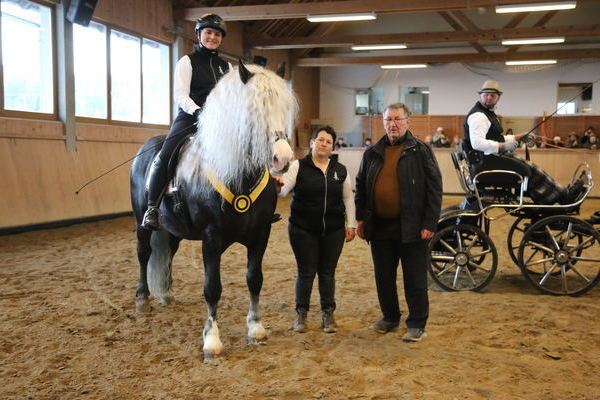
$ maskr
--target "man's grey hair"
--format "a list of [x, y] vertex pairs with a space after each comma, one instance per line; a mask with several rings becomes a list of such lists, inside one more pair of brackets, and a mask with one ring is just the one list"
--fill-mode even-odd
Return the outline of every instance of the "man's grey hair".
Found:
[[395, 110], [402, 109], [404, 110], [406, 116], [408, 117], [412, 114], [411, 113], [408, 107], [408, 106], [401, 102], [397, 102], [389, 105], [385, 108], [384, 112], [393, 109]]

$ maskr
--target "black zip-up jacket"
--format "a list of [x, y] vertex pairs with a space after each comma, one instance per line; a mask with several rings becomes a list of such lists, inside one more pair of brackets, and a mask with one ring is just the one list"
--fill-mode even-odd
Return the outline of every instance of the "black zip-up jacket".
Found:
[[216, 50], [210, 50], [204, 47], [196, 46], [193, 53], [188, 54], [192, 68], [192, 75], [190, 87], [190, 97], [199, 107], [203, 107], [207, 97], [210, 92], [214, 87], [219, 79], [229, 70], [229, 64], [221, 58]]
[[471, 142], [469, 125], [468, 125], [467, 121], [470, 115], [479, 112], [483, 113], [491, 123], [490, 127], [486, 135], [486, 139], [501, 142], [505, 142], [504, 136], [502, 135], [503, 129], [495, 112], [483, 106], [478, 100], [466, 116], [463, 126], [464, 132], [463, 148], [467, 154], [470, 162], [477, 163], [483, 158], [483, 152], [473, 149]]
[[332, 155], [325, 175], [314, 163], [309, 153], [305, 158], [299, 160], [299, 166], [291, 204], [290, 222], [295, 225], [311, 233], [320, 234], [328, 233], [345, 227], [345, 207], [343, 201], [343, 184], [347, 175], [346, 167], [337, 161], [337, 155]]
[[[430, 147], [407, 131], [405, 135], [404, 143], [405, 147], [398, 162], [397, 171], [401, 193], [402, 205], [400, 220], [402, 243], [419, 242], [421, 229], [426, 229], [435, 233], [440, 214], [443, 190], [441, 174], [433, 152]], [[367, 240], [371, 239], [375, 214], [374, 207], [374, 185], [384, 163], [384, 147], [390, 143], [385, 135], [376, 144], [365, 150], [356, 180], [356, 193], [355, 197], [357, 220], [364, 221], [363, 230]]]

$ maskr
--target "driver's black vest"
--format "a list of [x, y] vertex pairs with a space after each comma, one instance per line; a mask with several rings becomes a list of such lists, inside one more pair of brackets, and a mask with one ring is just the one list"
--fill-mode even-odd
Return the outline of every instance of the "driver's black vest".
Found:
[[486, 135], [486, 139], [501, 142], [505, 142], [504, 136], [502, 135], [503, 129], [497, 116], [493, 111], [485, 107], [478, 101], [466, 116], [464, 124], [464, 131], [463, 150], [466, 152], [470, 162], [475, 163], [479, 162], [483, 156], [483, 152], [474, 150], [471, 144], [469, 127], [467, 121], [470, 115], [479, 112], [483, 113], [491, 123], [491, 125]]
[[196, 46], [195, 51], [188, 55], [192, 68], [192, 75], [190, 87], [190, 97], [199, 107], [203, 107], [207, 97], [210, 92], [214, 87], [219, 79], [229, 70], [229, 64], [221, 58], [216, 50], [210, 50], [203, 47]]

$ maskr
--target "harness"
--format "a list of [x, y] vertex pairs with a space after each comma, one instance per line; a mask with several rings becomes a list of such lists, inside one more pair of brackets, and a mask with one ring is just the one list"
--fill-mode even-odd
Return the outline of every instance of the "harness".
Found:
[[222, 182], [215, 177], [211, 170], [207, 170], [205, 174], [207, 178], [217, 192], [239, 213], [243, 213], [249, 210], [252, 205], [260, 195], [268, 184], [270, 176], [268, 168], [265, 168], [262, 176], [256, 185], [251, 190], [249, 194], [240, 194], [236, 195], [229, 190]]

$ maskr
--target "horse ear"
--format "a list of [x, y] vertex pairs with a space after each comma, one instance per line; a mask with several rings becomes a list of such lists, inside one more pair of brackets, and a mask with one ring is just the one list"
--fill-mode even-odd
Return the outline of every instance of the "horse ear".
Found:
[[285, 76], [285, 71], [286, 63], [284, 60], [278, 67], [277, 71], [277, 75], [279, 75], [283, 80]]
[[241, 59], [238, 60], [239, 64], [239, 74], [242, 81], [245, 84], [251, 79], [254, 74], [247, 69]]

